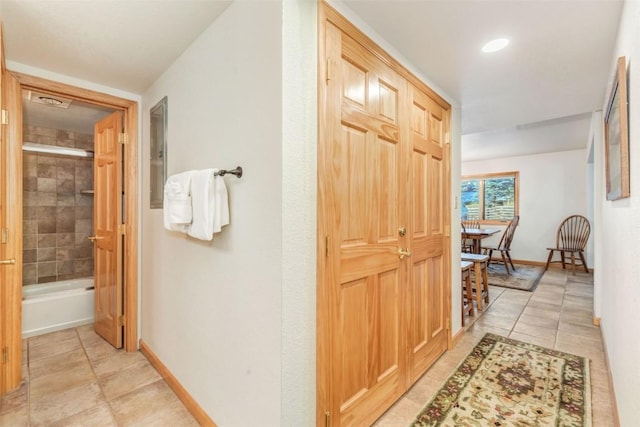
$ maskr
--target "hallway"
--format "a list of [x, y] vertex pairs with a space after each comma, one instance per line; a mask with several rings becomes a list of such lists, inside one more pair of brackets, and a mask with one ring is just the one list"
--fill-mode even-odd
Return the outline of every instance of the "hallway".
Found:
[[114, 426], [198, 426], [196, 422], [166, 383], [140, 352], [128, 353], [114, 348], [93, 332], [93, 324], [29, 338], [23, 341], [23, 383], [20, 389], [5, 396], [0, 405], [0, 426], [14, 427], [57, 426], [107, 427]]
[[[0, 405], [0, 426], [125, 426], [129, 425], [194, 426], [198, 425], [155, 370], [141, 353], [126, 353], [114, 349], [93, 332], [91, 324], [24, 340], [23, 373], [26, 381], [19, 390], [6, 396]], [[491, 303], [487, 311], [468, 321], [467, 331], [452, 351], [448, 352], [376, 423], [375, 427], [406, 427], [444, 381], [487, 331], [590, 358], [591, 371], [593, 426], [614, 426], [611, 396], [600, 331], [592, 322], [593, 277], [580, 272], [574, 276], [562, 270], [552, 269], [545, 274], [533, 293], [496, 287], [490, 287]]]
[[614, 426], [611, 394], [600, 329], [593, 325], [593, 275], [577, 272], [576, 276], [559, 269], [551, 269], [546, 272], [533, 292], [522, 291], [490, 286], [490, 307], [479, 316], [467, 320], [467, 331], [452, 350], [444, 354], [424, 376], [418, 380], [410, 390], [376, 422], [375, 427], [408, 427], [414, 418], [428, 402], [441, 385], [487, 332], [590, 358], [591, 368], [592, 410], [592, 424], [599, 427]]

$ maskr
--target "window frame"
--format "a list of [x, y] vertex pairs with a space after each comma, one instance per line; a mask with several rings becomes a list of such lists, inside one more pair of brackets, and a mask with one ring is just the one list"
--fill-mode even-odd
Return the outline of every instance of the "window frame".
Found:
[[[485, 179], [506, 178], [514, 177], [514, 216], [519, 215], [519, 171], [511, 171], [509, 172], [505, 172], [469, 175], [462, 176], [460, 182], [470, 180], [478, 180], [479, 184], [478, 189], [479, 215], [484, 217], [485, 189]], [[480, 224], [487, 225], [503, 225], [509, 223], [510, 220], [488, 220], [480, 217], [478, 220]]]

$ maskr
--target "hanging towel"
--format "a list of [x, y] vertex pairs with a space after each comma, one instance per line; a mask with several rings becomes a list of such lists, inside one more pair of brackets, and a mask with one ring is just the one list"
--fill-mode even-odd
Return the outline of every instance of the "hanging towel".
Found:
[[193, 216], [193, 221], [188, 228], [188, 234], [193, 237], [202, 240], [212, 240], [214, 232], [220, 232], [223, 225], [229, 224], [228, 199], [226, 186], [222, 177], [214, 175], [219, 169], [207, 169], [197, 171], [193, 174], [191, 187]]
[[227, 188], [224, 180], [222, 176], [214, 176], [215, 192], [215, 197], [214, 208], [215, 210], [213, 228], [213, 232], [216, 233], [220, 232], [222, 227], [229, 224], [229, 212]]
[[188, 171], [179, 174], [173, 175], [168, 178], [164, 188], [163, 211], [164, 227], [168, 230], [186, 233], [193, 219], [191, 193], [192, 178], [196, 171]]

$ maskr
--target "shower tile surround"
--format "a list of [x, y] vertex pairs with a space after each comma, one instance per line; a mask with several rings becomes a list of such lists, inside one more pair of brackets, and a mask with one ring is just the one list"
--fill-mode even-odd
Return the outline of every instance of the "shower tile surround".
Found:
[[[93, 158], [77, 158], [37, 153], [23, 152], [23, 285], [35, 284], [82, 277], [89, 277], [93, 275], [93, 245], [87, 238], [93, 234], [93, 194], [85, 194], [80, 191], [93, 189]], [[93, 150], [93, 135], [25, 125], [23, 129], [23, 140], [27, 142]]]

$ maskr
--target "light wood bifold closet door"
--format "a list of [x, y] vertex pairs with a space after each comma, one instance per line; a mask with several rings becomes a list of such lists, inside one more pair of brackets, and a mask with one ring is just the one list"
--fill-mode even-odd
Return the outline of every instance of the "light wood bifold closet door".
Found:
[[446, 349], [449, 339], [450, 292], [449, 263], [450, 253], [448, 207], [449, 178], [448, 172], [449, 105], [393, 60], [327, 5], [321, 5], [320, 24], [319, 119], [318, 284], [318, 396], [317, 425], [342, 426], [371, 424], [403, 394]]

